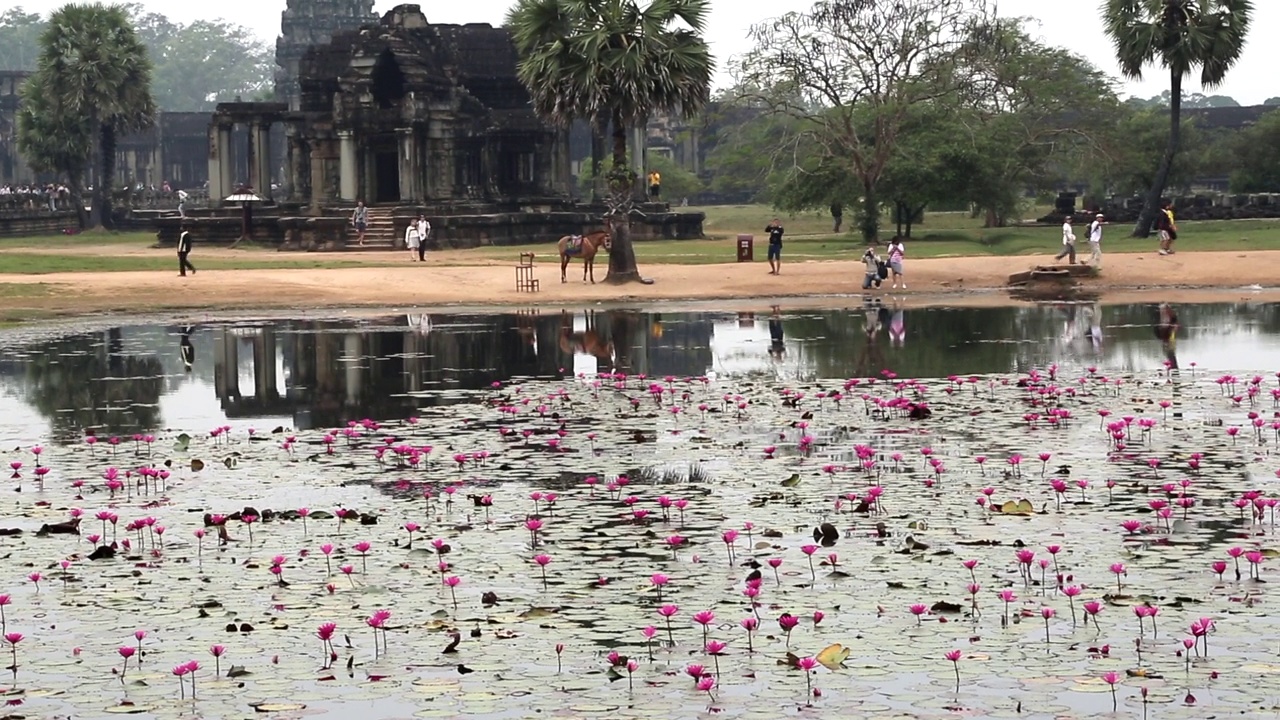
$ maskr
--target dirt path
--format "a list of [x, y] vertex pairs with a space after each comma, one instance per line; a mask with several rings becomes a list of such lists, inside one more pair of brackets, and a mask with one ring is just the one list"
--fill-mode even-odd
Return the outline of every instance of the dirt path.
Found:
[[[167, 272], [118, 272], [33, 275], [0, 275], [0, 300], [10, 316], [118, 311], [139, 312], [170, 310], [245, 308], [265, 309], [376, 306], [587, 305], [604, 302], [644, 303], [675, 300], [745, 300], [775, 298], [817, 298], [861, 294], [862, 264], [843, 260], [786, 264], [780, 277], [769, 275], [765, 264], [648, 265], [641, 272], [656, 281], [651, 285], [560, 284], [557, 267], [548, 262], [537, 267], [542, 292], [533, 295], [514, 291], [514, 271], [507, 265], [410, 264], [391, 267], [370, 267], [366, 255], [339, 269], [209, 270], [184, 279]], [[1103, 277], [1087, 283], [1110, 303], [1125, 295], [1181, 301], [1193, 295], [1203, 300], [1274, 299], [1280, 296], [1280, 251], [1237, 253], [1183, 253], [1172, 256], [1117, 254], [1105, 258]], [[909, 304], [1006, 304], [1014, 301], [1001, 291], [1009, 274], [1050, 262], [1050, 257], [1022, 256], [1011, 258], [952, 258], [908, 261], [909, 290], [891, 293]], [[450, 263], [457, 257], [445, 252], [437, 262]]]

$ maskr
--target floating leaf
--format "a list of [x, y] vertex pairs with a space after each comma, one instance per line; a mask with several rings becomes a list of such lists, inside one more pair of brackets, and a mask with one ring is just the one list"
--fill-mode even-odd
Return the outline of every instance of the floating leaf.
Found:
[[851, 653], [851, 649], [837, 643], [828, 646], [819, 652], [816, 656], [816, 660], [825, 667], [831, 670], [835, 670], [840, 668]]
[[802, 480], [798, 473], [794, 473], [789, 477], [781, 482], [781, 486], [790, 488], [798, 486]]
[[205, 463], [200, 459], [196, 458], [191, 460], [190, 466], [192, 471], [198, 472], [204, 469]]
[[1021, 499], [1017, 501], [1005, 501], [1002, 505], [993, 506], [994, 509], [1001, 513], [1009, 515], [1030, 515], [1034, 514], [1034, 506], [1028, 499]]
[[250, 705], [256, 712], [265, 713], [291, 712], [305, 709], [306, 705], [299, 703], [271, 702], [263, 702]]

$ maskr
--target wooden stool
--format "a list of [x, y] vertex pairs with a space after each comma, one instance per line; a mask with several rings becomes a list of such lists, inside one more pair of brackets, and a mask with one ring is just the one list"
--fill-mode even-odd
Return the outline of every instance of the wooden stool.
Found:
[[539, 282], [534, 276], [533, 260], [535, 256], [534, 253], [521, 253], [519, 264], [515, 266], [516, 274], [516, 286], [517, 292], [539, 292]]

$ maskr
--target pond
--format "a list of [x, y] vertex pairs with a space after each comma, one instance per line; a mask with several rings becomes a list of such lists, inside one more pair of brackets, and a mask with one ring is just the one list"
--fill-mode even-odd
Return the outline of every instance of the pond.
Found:
[[840, 715], [910, 717], [1274, 716], [1280, 703], [1280, 619], [1270, 612], [1280, 425], [1280, 315], [1272, 305], [1181, 305], [1172, 334], [1154, 306], [1047, 305], [972, 309], [905, 309], [889, 303], [835, 310], [763, 308], [756, 312], [603, 310], [595, 313], [356, 315], [330, 319], [207, 319], [196, 325], [153, 323], [26, 327], [0, 332], [0, 441], [13, 492], [0, 524], [3, 690], [12, 716], [134, 714], [145, 717], [459, 717], [759, 717]]

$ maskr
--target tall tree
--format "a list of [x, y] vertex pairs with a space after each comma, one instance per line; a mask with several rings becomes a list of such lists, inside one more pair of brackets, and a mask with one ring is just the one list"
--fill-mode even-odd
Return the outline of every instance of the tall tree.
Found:
[[1002, 226], [1022, 208], [1027, 190], [1044, 191], [1060, 189], [1059, 167], [1078, 159], [1096, 159], [1101, 153], [1102, 138], [1115, 126], [1121, 112], [1113, 81], [1091, 63], [1063, 48], [1048, 46], [1030, 36], [1020, 19], [1002, 18], [970, 27], [968, 41], [957, 55], [957, 73], [969, 79], [959, 87], [961, 112], [967, 114], [968, 133], [961, 127], [959, 136], [970, 136], [984, 172], [969, 185], [973, 194], [966, 198], [987, 214], [987, 227]]
[[30, 71], [35, 69], [39, 50], [39, 37], [45, 25], [39, 14], [25, 12], [22, 7], [13, 7], [0, 14], [0, 70], [9, 71]]
[[879, 184], [895, 151], [899, 133], [912, 108], [953, 95], [958, 84], [964, 80], [953, 72], [954, 58], [964, 43], [967, 29], [987, 16], [986, 0], [898, 0], [890, 12], [873, 0], [820, 0], [806, 13], [791, 13], [751, 29], [755, 49], [747, 53], [740, 64], [740, 82], [764, 90], [759, 99], [777, 113], [789, 115], [799, 121], [824, 154], [821, 164], [844, 164], [857, 181], [862, 207], [860, 223], [864, 239], [874, 241], [878, 233], [880, 207]]
[[1178, 151], [1183, 80], [1196, 68], [1200, 69], [1200, 84], [1208, 89], [1218, 86], [1239, 58], [1244, 46], [1253, 6], [1252, 0], [1107, 0], [1104, 10], [1106, 33], [1111, 37], [1122, 73], [1131, 79], [1140, 79], [1144, 68], [1150, 64], [1159, 64], [1170, 74], [1170, 126], [1166, 149], [1146, 198], [1143, 210], [1133, 231], [1135, 237], [1148, 237], [1174, 160]]
[[88, 223], [84, 211], [84, 182], [92, 154], [94, 130], [88, 119], [84, 116], [64, 111], [60, 96], [56, 95], [49, 86], [49, 73], [37, 72], [24, 83], [21, 92], [21, 101], [17, 114], [17, 140], [19, 151], [35, 171], [53, 173], [66, 182], [81, 228]]
[[51, 128], [83, 121], [91, 127], [98, 164], [94, 185], [91, 224], [112, 228], [112, 190], [114, 186], [117, 136], [150, 128], [155, 120], [156, 109], [150, 90], [151, 61], [122, 7], [96, 4], [68, 4], [53, 13], [41, 38], [41, 53], [36, 73], [39, 84], [53, 98], [47, 107], [63, 112], [68, 122], [61, 125], [46, 117], [39, 122]]
[[652, 112], [668, 112], [692, 119], [708, 101], [714, 62], [702, 35], [711, 0], [652, 0], [644, 8], [635, 0], [519, 0], [506, 19], [521, 58], [517, 72], [533, 98], [534, 109], [546, 119], [564, 125], [580, 117], [599, 127], [606, 119], [612, 128], [612, 167], [609, 174], [609, 213], [613, 226], [608, 280], [612, 282], [641, 281], [629, 232], [636, 182], [635, 169], [628, 164], [628, 130], [644, 124]]

